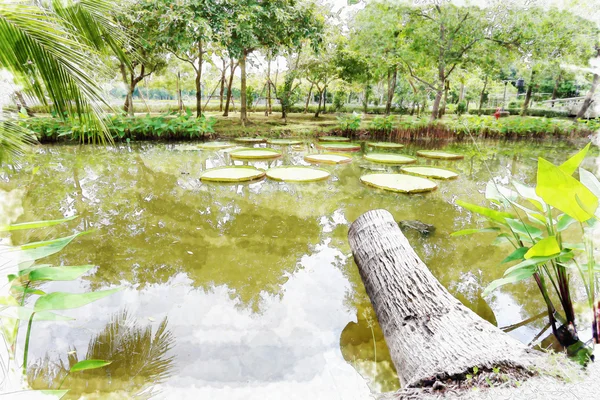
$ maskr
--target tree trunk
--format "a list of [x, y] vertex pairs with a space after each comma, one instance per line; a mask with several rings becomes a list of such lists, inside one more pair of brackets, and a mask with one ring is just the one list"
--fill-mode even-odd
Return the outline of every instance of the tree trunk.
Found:
[[317, 86], [317, 90], [319, 90], [319, 100], [316, 111], [314, 116], [315, 118], [319, 117], [321, 105], [323, 97], [323, 90], [320, 90]]
[[183, 104], [181, 88], [180, 82], [181, 76], [180, 71], [177, 71], [177, 87], [178, 105], [178, 109], [179, 113], [182, 113], [183, 111]]
[[239, 61], [241, 70], [241, 87], [240, 110], [240, 119], [244, 125], [248, 121], [247, 114], [247, 104], [246, 81], [246, 60], [247, 54], [245, 49]]
[[368, 113], [369, 95], [369, 86], [367, 83], [367, 85], [365, 88], [363, 104], [363, 110], [366, 115]]
[[397, 76], [397, 67], [394, 67], [393, 72], [390, 78], [390, 74], [388, 71], [388, 87], [387, 100], [386, 105], [385, 114], [388, 115], [391, 113], [391, 108], [395, 92]]
[[196, 78], [195, 82], [196, 88], [196, 108], [197, 106], [196, 114], [198, 118], [202, 116], [202, 95], [201, 80], [202, 76], [203, 56], [203, 45], [202, 41], [198, 41], [198, 67], [196, 71]]
[[30, 108], [27, 104], [22, 92], [17, 90], [16, 92], [15, 90], [15, 95], [17, 98], [19, 102], [18, 106], [19, 110], [18, 110], [20, 113], [20, 108], [24, 108], [26, 112], [29, 117], [33, 117], [34, 115]]
[[[562, 80], [562, 71], [560, 71], [558, 76], [555, 81], [555, 83], [552, 94], [551, 100], [553, 100], [557, 99], [558, 95], [558, 90], [560, 86], [560, 84]], [[555, 104], [553, 101], [551, 104], [551, 105], [554, 109]]]
[[529, 104], [531, 100], [533, 91], [534, 84], [534, 80], [536, 72], [533, 69], [531, 75], [531, 80], [528, 86], [524, 103], [522, 108], [521, 115], [521, 116], [525, 116], [526, 115], [529, 108]]
[[436, 96], [432, 107], [432, 111], [430, 121], [435, 121], [438, 117], [439, 115], [440, 105], [443, 95], [444, 91], [440, 89], [436, 92]]
[[315, 83], [311, 83], [311, 84], [308, 95], [306, 101], [304, 112], [305, 113], [309, 112], [308, 111], [309, 102], [311, 97], [314, 84]]
[[234, 75], [235, 69], [237, 66], [234, 62], [232, 58], [230, 61], [230, 73], [229, 80], [227, 88], [227, 96], [224, 113], [223, 114], [224, 117], [227, 117], [229, 112], [229, 108], [232, 97], [232, 86]]
[[512, 370], [532, 367], [541, 357], [540, 353], [530, 349], [478, 316], [450, 294], [431, 273], [413, 250], [391, 214], [384, 210], [374, 210], [362, 215], [351, 225], [348, 235], [350, 245], [363, 282], [376, 314], [383, 332], [402, 387], [430, 386], [437, 380], [464, 375], [476, 367], [480, 369], [507, 368]]
[[447, 99], [450, 86], [449, 82], [447, 79], [444, 84], [444, 93], [442, 105], [441, 105], [439, 113], [439, 118], [442, 118], [445, 114], [447, 103]]
[[577, 114], [576, 119], [583, 118], [584, 117], [593, 101], [593, 97], [597, 88], [600, 83], [600, 74], [596, 73], [593, 76], [592, 86], [586, 95], [583, 103], [581, 108]]
[[461, 82], [460, 86], [459, 97], [458, 101], [459, 103], [464, 100], [465, 94], [465, 86], [464, 82]]
[[327, 85], [325, 85], [323, 89], [322, 94], [323, 101], [322, 110], [321, 110], [323, 114], [326, 114], [327, 112], [326, 103], [327, 105]]
[[485, 94], [486, 88], [487, 90], [488, 79], [488, 75], [486, 75], [484, 81], [484, 85], [482, 90], [480, 96], [479, 106], [478, 109], [481, 115], [481, 112], [484, 100]]
[[265, 116], [267, 116], [272, 113], [271, 91], [270, 78], [271, 65], [271, 61], [269, 57], [268, 61], [267, 76], [267, 103], [265, 109]]
[[224, 58], [222, 58], [222, 69], [220, 85], [219, 101], [220, 101], [219, 111], [222, 112], [223, 110], [224, 95], [224, 91], [226, 76], [226, 62]]

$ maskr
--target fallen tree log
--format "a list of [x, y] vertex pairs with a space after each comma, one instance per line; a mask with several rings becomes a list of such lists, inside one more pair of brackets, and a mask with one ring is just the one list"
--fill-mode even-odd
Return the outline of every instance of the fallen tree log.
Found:
[[362, 215], [351, 225], [348, 236], [351, 249], [366, 290], [376, 313], [402, 386], [413, 387], [432, 386], [437, 380], [462, 379], [476, 367], [480, 370], [491, 370], [495, 368], [528, 371], [535, 367], [542, 358], [542, 353], [530, 349], [480, 317], [451, 295], [430, 272], [414, 251], [391, 214], [384, 210], [373, 210]]

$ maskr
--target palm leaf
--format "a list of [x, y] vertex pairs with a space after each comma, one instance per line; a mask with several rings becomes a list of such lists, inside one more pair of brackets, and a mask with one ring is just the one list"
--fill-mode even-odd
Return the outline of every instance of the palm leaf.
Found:
[[29, 147], [31, 145], [36, 142], [35, 135], [34, 133], [19, 125], [13, 120], [0, 115], [0, 165], [4, 162], [11, 162], [22, 157]]

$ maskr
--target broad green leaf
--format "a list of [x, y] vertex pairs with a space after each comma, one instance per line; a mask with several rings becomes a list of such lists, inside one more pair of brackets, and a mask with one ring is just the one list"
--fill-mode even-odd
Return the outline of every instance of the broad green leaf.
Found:
[[582, 243], [571, 243], [563, 242], [562, 245], [563, 248], [566, 249], [576, 250], [585, 251], [585, 245]]
[[16, 291], [28, 294], [39, 295], [44, 295], [47, 294], [43, 291], [38, 289], [30, 288], [26, 288], [25, 286], [19, 285], [15, 285], [11, 286], [11, 289]]
[[534, 257], [532, 258], [526, 259], [520, 263], [517, 264], [509, 268], [504, 272], [504, 276], [506, 276], [510, 274], [514, 271], [519, 269], [526, 268], [531, 266], [535, 266], [543, 264], [552, 259], [557, 257]]
[[84, 265], [82, 266], [74, 266], [52, 267], [46, 267], [33, 270], [29, 274], [29, 280], [34, 281], [67, 281], [76, 279], [87, 272], [95, 266], [91, 265]]
[[23, 276], [29, 273], [34, 270], [41, 268], [50, 267], [52, 267], [52, 264], [36, 264], [19, 270], [19, 276]]
[[512, 230], [527, 237], [531, 236], [533, 238], [541, 237], [543, 233], [540, 229], [516, 219], [508, 218], [507, 217], [506, 221]]
[[542, 225], [545, 227], [547, 222], [546, 217], [543, 215], [519, 204], [515, 202], [510, 203], [516, 207], [525, 212], [527, 217], [529, 221]]
[[487, 228], [477, 229], [466, 229], [454, 232], [449, 235], [453, 237], [459, 236], [468, 235], [478, 233], [493, 232], [497, 232], [501, 229], [497, 227], [485, 227]]
[[490, 294], [490, 293], [498, 288], [507, 284], [513, 284], [529, 278], [535, 274], [538, 268], [534, 266], [529, 266], [529, 267], [518, 270], [500, 279], [494, 281], [489, 284], [482, 293], [482, 298]]
[[585, 210], [596, 210], [598, 205], [598, 198], [580, 182], [557, 167], [542, 158], [539, 158], [538, 165], [536, 193], [548, 204], [562, 211], [578, 221], [582, 222], [589, 219], [594, 215]]
[[44, 221], [39, 221], [23, 223], [10, 225], [0, 226], [0, 232], [21, 230], [28, 229], [33, 229], [52, 226], [73, 220], [78, 216], [73, 216], [71, 217], [61, 219]]
[[513, 237], [510, 235], [506, 233], [500, 233], [492, 243], [492, 245], [498, 245], [506, 243], [512, 243], [512, 241]]
[[60, 315], [49, 311], [44, 311], [36, 312], [32, 309], [27, 307], [17, 306], [12, 307], [6, 307], [0, 311], [0, 317], [5, 318], [15, 318], [21, 320], [29, 320], [31, 314], [35, 312], [33, 320], [36, 321], [69, 321], [74, 320], [74, 318]]
[[521, 247], [517, 249], [502, 261], [501, 264], [502, 264], [518, 260], [523, 260], [524, 258], [525, 253], [530, 249], [526, 247]]
[[60, 310], [77, 308], [98, 300], [120, 291], [123, 288], [117, 288], [115, 289], [77, 294], [62, 292], [55, 292], [39, 298], [37, 300], [34, 307], [35, 311], [54, 310]]
[[531, 259], [535, 257], [548, 257], [556, 255], [560, 253], [561, 249], [555, 236], [549, 236], [537, 242], [534, 246], [529, 249], [525, 255], [525, 259]]
[[46, 257], [60, 251], [70, 243], [75, 238], [83, 234], [84, 233], [79, 233], [62, 238], [46, 241], [36, 242], [16, 247], [11, 251], [19, 252], [19, 261], [22, 262], [36, 260]]
[[99, 360], [95, 359], [91, 359], [87, 360], [84, 360], [76, 363], [70, 368], [70, 372], [75, 372], [94, 369], [101, 368], [110, 364], [112, 361]]
[[485, 195], [486, 199], [494, 201], [505, 204], [505, 203], [510, 202], [516, 201], [518, 197], [518, 193], [511, 190], [503, 186], [499, 185], [492, 181], [489, 181], [486, 185], [486, 190]]
[[513, 185], [519, 194], [526, 199], [537, 208], [540, 212], [545, 213], [546, 209], [546, 205], [541, 197], [536, 194], [535, 188], [527, 186], [516, 181], [512, 181]]
[[557, 221], [556, 228], [558, 232], [561, 232], [567, 229], [572, 224], [578, 222], [567, 214], [562, 214], [558, 216]]
[[579, 174], [580, 182], [585, 186], [595, 195], [600, 198], [600, 182], [594, 174], [580, 167]]
[[583, 149], [576, 154], [570, 158], [559, 167], [565, 174], [571, 176], [576, 171], [579, 166], [583, 161], [589, 150], [591, 143], [588, 143]]
[[509, 213], [497, 211], [492, 209], [464, 202], [465, 201], [457, 200], [456, 204], [470, 211], [481, 215], [493, 221], [506, 225], [505, 218], [513, 218], [513, 215]]

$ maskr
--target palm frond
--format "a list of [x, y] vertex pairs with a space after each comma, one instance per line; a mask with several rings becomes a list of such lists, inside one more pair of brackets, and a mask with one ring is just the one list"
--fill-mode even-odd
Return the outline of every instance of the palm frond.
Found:
[[16, 123], [14, 119], [4, 117], [3, 115], [0, 115], [0, 164], [7, 162], [12, 162], [22, 157], [29, 147], [36, 142], [35, 135], [30, 131]]
[[0, 68], [5, 68], [15, 75], [24, 78], [19, 80], [26, 83], [26, 89], [44, 103], [48, 105], [48, 98], [61, 116], [77, 117], [103, 134], [98, 138], [103, 142], [107, 139], [112, 140], [101, 118], [102, 113], [101, 104], [109, 106], [102, 96], [102, 92], [96, 83], [94, 74], [102, 74], [104, 67], [96, 50], [89, 46], [85, 40], [81, 40], [69, 29], [65, 27], [65, 22], [57, 14], [33, 5], [28, 2], [11, 0], [0, 3]]

